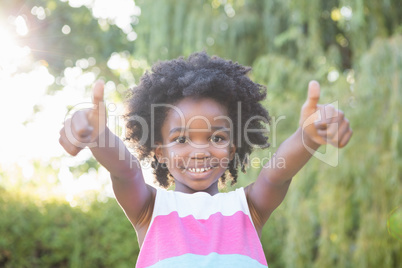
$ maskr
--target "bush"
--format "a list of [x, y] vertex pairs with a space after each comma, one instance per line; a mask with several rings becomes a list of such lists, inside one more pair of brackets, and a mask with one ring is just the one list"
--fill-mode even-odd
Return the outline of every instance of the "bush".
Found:
[[13, 192], [7, 192], [3, 188], [0, 192], [0, 228], [1, 232], [0, 241], [0, 267], [121, 267], [134, 266], [139, 252], [139, 248], [134, 229], [115, 200], [109, 199], [104, 203], [94, 201], [86, 212], [78, 207], [71, 207], [66, 201], [55, 200], [40, 202], [31, 196]]

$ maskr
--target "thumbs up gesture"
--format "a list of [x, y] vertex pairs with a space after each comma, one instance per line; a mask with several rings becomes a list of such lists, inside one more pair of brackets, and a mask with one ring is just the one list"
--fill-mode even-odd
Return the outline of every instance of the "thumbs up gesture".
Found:
[[330, 144], [336, 147], [342, 148], [348, 143], [353, 133], [350, 127], [349, 120], [345, 117], [343, 112], [337, 109], [332, 105], [322, 105], [318, 104], [320, 95], [320, 84], [316, 81], [310, 81], [308, 88], [308, 96], [306, 101], [302, 107], [299, 124], [303, 132], [303, 139], [307, 138], [318, 144]]
[[103, 100], [104, 92], [104, 85], [103, 81], [97, 81], [94, 86], [93, 91], [93, 108], [91, 109], [80, 110], [74, 113], [72, 117], [66, 120], [63, 127], [60, 131], [60, 135], [59, 142], [68, 153], [74, 156], [78, 154], [81, 150], [87, 146], [92, 147], [97, 145], [99, 137], [106, 129], [106, 111], [105, 104]]

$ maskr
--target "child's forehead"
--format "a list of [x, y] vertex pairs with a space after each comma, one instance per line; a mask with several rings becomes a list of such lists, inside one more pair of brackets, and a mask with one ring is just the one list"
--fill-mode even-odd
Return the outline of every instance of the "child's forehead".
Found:
[[212, 126], [221, 126], [230, 127], [231, 123], [231, 119], [229, 117], [228, 110], [226, 106], [211, 98], [185, 98], [172, 105], [167, 105], [167, 115], [165, 119], [164, 125], [168, 125], [177, 127], [179, 125], [185, 125], [188, 127], [197, 128], [199, 127], [203, 129], [205, 124]]

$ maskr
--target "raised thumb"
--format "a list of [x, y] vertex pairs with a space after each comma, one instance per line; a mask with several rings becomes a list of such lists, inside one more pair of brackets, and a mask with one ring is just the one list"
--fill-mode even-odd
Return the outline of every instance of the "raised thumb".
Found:
[[93, 108], [98, 109], [99, 109], [99, 104], [103, 102], [104, 94], [104, 82], [101, 80], [97, 80], [93, 88], [93, 104], [96, 106]]
[[308, 94], [307, 99], [305, 105], [305, 107], [314, 108], [316, 108], [318, 104], [320, 96], [320, 86], [318, 82], [314, 80], [313, 80], [309, 82], [308, 89]]

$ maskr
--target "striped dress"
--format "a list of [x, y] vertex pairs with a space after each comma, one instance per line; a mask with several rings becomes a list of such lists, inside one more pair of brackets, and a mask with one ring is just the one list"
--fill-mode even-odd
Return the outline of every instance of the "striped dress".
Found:
[[219, 193], [213, 196], [204, 192], [199, 192], [192, 194], [157, 189], [155, 204], [152, 219], [140, 252], [137, 263], [137, 268], [148, 267], [240, 267], [268, 267], [259, 238], [252, 221], [243, 187], [228, 193]]

